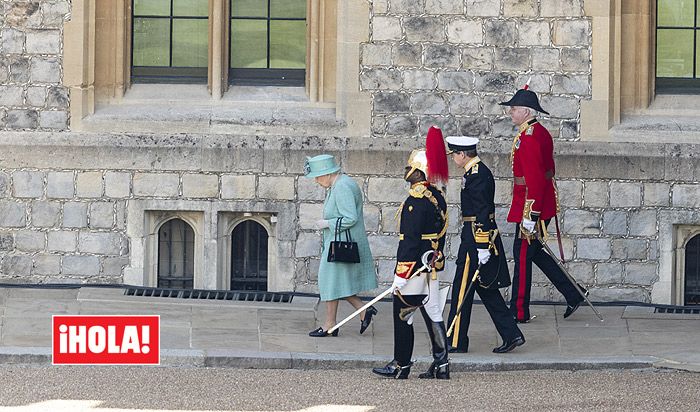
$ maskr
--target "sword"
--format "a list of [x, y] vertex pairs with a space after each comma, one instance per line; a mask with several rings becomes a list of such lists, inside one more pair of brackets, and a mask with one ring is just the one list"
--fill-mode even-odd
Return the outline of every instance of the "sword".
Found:
[[545, 240], [544, 242], [538, 231], [536, 234], [537, 238], [544, 248], [546, 253], [550, 255], [557, 265], [562, 271], [573, 285], [577, 292], [582, 296], [585, 301], [591, 308], [602, 323], [604, 320], [602, 316], [593, 305], [581, 289], [573, 276], [568, 272], [557, 258], [556, 258], [554, 253], [549, 246]]
[[[357, 310], [328, 330], [326, 334], [330, 334], [374, 304], [393, 292], [395, 289], [392, 287], [390, 287], [384, 291]], [[419, 270], [415, 271], [412, 277], [419, 273], [430, 269], [432, 260], [429, 258], [435, 251], [429, 250], [424, 253], [421, 258], [423, 265]]]
[[464, 297], [457, 308], [455, 315], [446, 334], [447, 337], [451, 337], [454, 328], [456, 324], [457, 319], [460, 317], [460, 313], [463, 306], [466, 300], [466, 296], [468, 296], [471, 290], [476, 283], [477, 278], [478, 280], [478, 275], [481, 268], [481, 264], [479, 264], [468, 286], [465, 294], [463, 295]]

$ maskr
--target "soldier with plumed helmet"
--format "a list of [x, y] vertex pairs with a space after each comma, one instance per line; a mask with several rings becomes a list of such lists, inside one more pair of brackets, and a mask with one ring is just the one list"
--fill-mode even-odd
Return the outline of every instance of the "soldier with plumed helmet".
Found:
[[[418, 378], [450, 379], [445, 325], [442, 314], [447, 293], [441, 294], [437, 272], [444, 269], [443, 251], [448, 222], [447, 205], [442, 192], [436, 185], [448, 181], [448, 169], [444, 143], [440, 129], [431, 126], [426, 139], [426, 149], [415, 150], [411, 153], [405, 170], [404, 179], [410, 183], [409, 195], [399, 209], [400, 221], [400, 231], [393, 287], [394, 359], [384, 366], [374, 368], [373, 372], [384, 377], [406, 379], [409, 375], [412, 364], [411, 358], [414, 344], [413, 318], [418, 308], [426, 323], [432, 347], [433, 361], [428, 370]], [[424, 256], [432, 256], [427, 267], [422, 261]]]

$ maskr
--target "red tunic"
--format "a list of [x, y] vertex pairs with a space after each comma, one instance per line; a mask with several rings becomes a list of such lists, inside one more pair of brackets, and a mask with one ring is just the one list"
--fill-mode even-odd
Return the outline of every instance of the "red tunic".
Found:
[[532, 201], [532, 218], [537, 215], [544, 220], [552, 218], [557, 213], [557, 201], [553, 179], [555, 168], [553, 154], [553, 142], [550, 134], [535, 118], [520, 126], [520, 132], [513, 143], [512, 152], [512, 166], [514, 178], [513, 195], [511, 206], [507, 219], [508, 222], [520, 223], [523, 219], [526, 200]]

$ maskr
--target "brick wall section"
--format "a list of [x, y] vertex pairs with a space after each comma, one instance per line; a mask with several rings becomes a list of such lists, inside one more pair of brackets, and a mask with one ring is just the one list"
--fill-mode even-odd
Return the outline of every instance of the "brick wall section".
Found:
[[0, 0], [0, 130], [15, 129], [52, 130], [67, 130], [69, 115], [69, 102], [68, 89], [62, 85], [62, 55], [63, 23], [70, 15], [70, 1], [66, 0], [19, 1], [15, 0]]
[[591, 69], [590, 65], [591, 25], [590, 18], [583, 16], [583, 0], [376, 0], [372, 2], [371, 40], [361, 46], [361, 89], [371, 93], [373, 101], [371, 135], [376, 136], [423, 136], [431, 125], [437, 124], [448, 134], [502, 137], [512, 137], [513, 129], [510, 120], [496, 103], [506, 100], [531, 77], [530, 87], [541, 96], [542, 106], [552, 114], [540, 118], [555, 137], [571, 140], [579, 138], [580, 100], [591, 98]]
[[[295, 208], [293, 220], [277, 222], [277, 238], [288, 243], [296, 291], [316, 292], [321, 239], [313, 224], [321, 214], [325, 191], [300, 174], [310, 143], [341, 158], [344, 171], [357, 180], [365, 196], [365, 220], [381, 283], [391, 282], [397, 240], [395, 213], [408, 190], [400, 175], [414, 142], [409, 139], [384, 139], [379, 146], [376, 139], [237, 136], [242, 145], [228, 149], [227, 140], [216, 136], [131, 136], [131, 140], [114, 140], [114, 136], [67, 133], [55, 138], [42, 133], [10, 133], [0, 148], [5, 157], [0, 176], [0, 282], [60, 282], [119, 283], [129, 260], [130, 239], [126, 233], [128, 202], [134, 200], [181, 201], [241, 202], [254, 213], [257, 205], [281, 204]], [[591, 290], [593, 299], [650, 301], [652, 288], [659, 278], [659, 256], [662, 231], [669, 229], [656, 222], [669, 221], [674, 217], [700, 213], [699, 159], [692, 155], [671, 156], [666, 152], [697, 153], [697, 146], [610, 144], [604, 148], [588, 142], [560, 142], [557, 147], [558, 183], [563, 210], [560, 216], [563, 246], [570, 272]], [[511, 184], [508, 145], [493, 139], [482, 144], [481, 155], [491, 167], [497, 179], [497, 221], [504, 236], [508, 257], [512, 258], [513, 226], [505, 223], [510, 197]], [[458, 170], [453, 168], [448, 193], [450, 224], [447, 237], [448, 271], [452, 275], [459, 242]], [[537, 269], [534, 276], [533, 299], [560, 300], [560, 296]], [[33, 146], [12, 143], [19, 134]], [[556, 253], [558, 244], [553, 237], [549, 243]], [[624, 161], [610, 162], [611, 152]], [[274, 167], [262, 159], [268, 155], [275, 163]], [[167, 156], [177, 146], [179, 157]], [[249, 159], [231, 164], [230, 158]], [[101, 159], [96, 169], [94, 159]]]

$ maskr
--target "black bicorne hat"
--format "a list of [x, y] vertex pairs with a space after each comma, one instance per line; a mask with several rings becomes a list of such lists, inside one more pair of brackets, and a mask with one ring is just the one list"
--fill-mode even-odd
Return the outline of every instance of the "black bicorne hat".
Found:
[[499, 103], [500, 105], [509, 106], [519, 106], [528, 107], [533, 109], [539, 112], [549, 115], [549, 113], [542, 108], [539, 103], [537, 95], [533, 92], [524, 88], [517, 91], [513, 97], [508, 101]]

